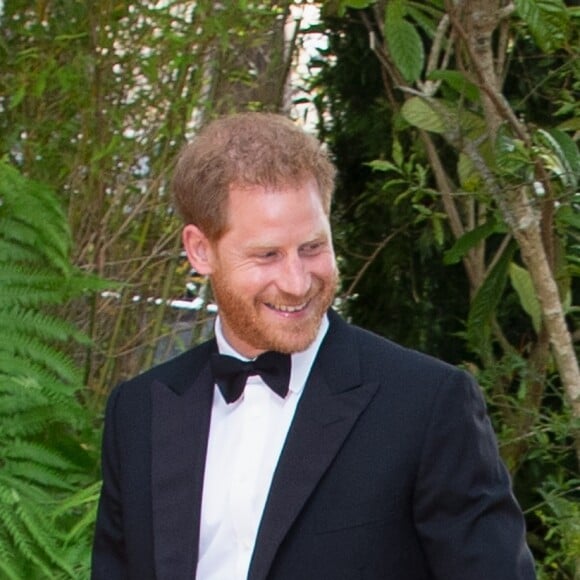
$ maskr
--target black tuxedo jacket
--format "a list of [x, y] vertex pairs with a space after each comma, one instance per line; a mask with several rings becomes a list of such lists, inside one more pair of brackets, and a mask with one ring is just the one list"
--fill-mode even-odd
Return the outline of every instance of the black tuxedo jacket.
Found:
[[[523, 518], [511, 492], [509, 478], [498, 456], [495, 440], [478, 387], [467, 374], [437, 360], [403, 348], [346, 323], [330, 311], [330, 326], [308, 379], [275, 472], [257, 538], [248, 576], [249, 580], [524, 580], [535, 579], [532, 559], [526, 544]], [[202, 489], [213, 387], [207, 358], [216, 347], [212, 340], [116, 388], [108, 401], [103, 448], [103, 483], [93, 550], [92, 580], [193, 580], [196, 569]]]

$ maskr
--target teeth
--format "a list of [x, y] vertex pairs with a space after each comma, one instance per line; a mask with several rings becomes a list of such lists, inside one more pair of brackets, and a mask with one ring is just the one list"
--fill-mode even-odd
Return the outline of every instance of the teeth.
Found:
[[297, 312], [305, 308], [306, 304], [306, 303], [296, 306], [273, 305], [270, 306], [278, 311], [290, 313]]

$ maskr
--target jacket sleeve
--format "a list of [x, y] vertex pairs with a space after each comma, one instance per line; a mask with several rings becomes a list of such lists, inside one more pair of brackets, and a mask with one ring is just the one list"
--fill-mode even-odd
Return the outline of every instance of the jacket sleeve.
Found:
[[440, 580], [531, 580], [535, 577], [533, 560], [525, 539], [525, 525], [522, 513], [512, 493], [509, 475], [499, 456], [495, 436], [488, 417], [480, 388], [467, 373], [453, 370], [437, 393], [425, 435], [417, 481], [414, 493], [414, 518], [426, 554], [435, 579]]
[[129, 578], [123, 530], [123, 517], [121, 499], [119, 458], [116, 441], [115, 411], [119, 395], [120, 389], [116, 388], [109, 398], [106, 411], [102, 450], [102, 474], [103, 480], [97, 516], [93, 547], [91, 580], [119, 580]]

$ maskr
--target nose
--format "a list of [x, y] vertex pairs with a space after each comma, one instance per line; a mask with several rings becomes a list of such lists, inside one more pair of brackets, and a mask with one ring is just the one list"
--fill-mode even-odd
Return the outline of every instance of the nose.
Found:
[[287, 255], [283, 261], [281, 269], [278, 276], [277, 285], [281, 292], [298, 297], [303, 297], [307, 295], [310, 289], [311, 283], [311, 278], [310, 273], [303, 259], [298, 255]]

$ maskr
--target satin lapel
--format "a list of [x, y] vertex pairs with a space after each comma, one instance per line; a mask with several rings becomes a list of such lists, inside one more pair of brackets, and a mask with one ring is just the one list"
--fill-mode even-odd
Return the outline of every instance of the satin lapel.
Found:
[[[351, 368], [357, 368], [356, 350], [349, 350], [349, 340], [334, 348], [327, 348], [319, 356], [320, 361], [313, 369], [298, 407], [275, 473], [260, 527], [248, 576], [248, 580], [262, 580], [266, 578], [280, 544], [339, 450], [361, 413], [369, 403], [378, 387], [378, 383], [357, 384], [358, 374], [346, 371], [344, 363], [334, 364], [330, 361], [351, 361]], [[331, 345], [336, 343], [337, 334], [330, 339]]]
[[156, 576], [157, 580], [172, 580], [176, 578], [194, 578], [198, 555], [201, 500], [213, 391], [209, 365], [206, 365], [191, 387], [182, 392], [174, 390], [159, 382], [152, 383], [152, 506]]

